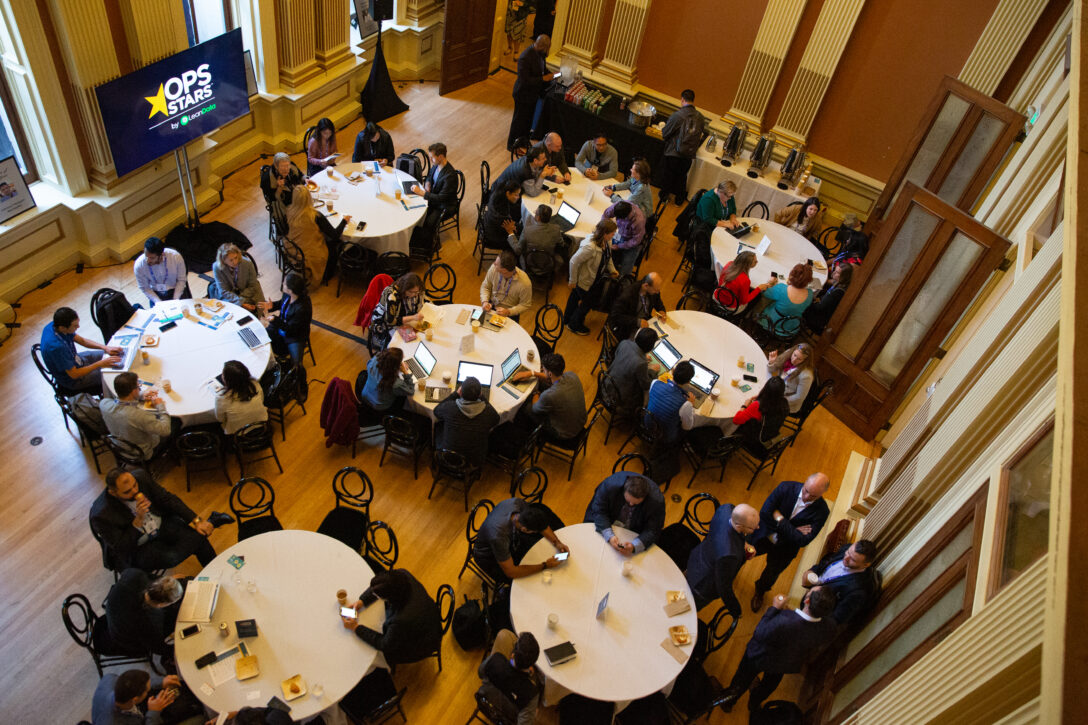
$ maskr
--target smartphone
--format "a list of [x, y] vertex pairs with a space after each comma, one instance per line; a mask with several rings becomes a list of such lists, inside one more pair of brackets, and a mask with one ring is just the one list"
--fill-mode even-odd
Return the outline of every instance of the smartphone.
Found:
[[747, 374], [743, 374], [743, 380], [754, 383], [758, 382], [758, 378], [755, 376]]
[[200, 669], [215, 662], [216, 660], [216, 655], [214, 651], [212, 651], [195, 660], [196, 669]]
[[359, 221], [356, 226], [356, 230], [361, 233], [365, 228], [367, 224], [367, 222], [363, 221]]
[[340, 608], [340, 615], [347, 618], [352, 619], [356, 618], [356, 610], [352, 607], [348, 607], [344, 606]]
[[171, 321], [164, 324], [159, 327], [160, 332], [165, 332], [174, 328], [178, 325], [176, 321]]
[[198, 624], [193, 624], [181, 630], [180, 634], [180, 638], [183, 639], [187, 638], [199, 632], [201, 628]]
[[775, 279], [778, 279], [778, 273], [774, 271], [771, 272], [771, 277]]
[[482, 308], [483, 307], [474, 309], [471, 316], [471, 320], [480, 320], [483, 315], [484, 311]]
[[246, 316], [238, 320], [237, 324], [240, 326], [243, 326], [253, 321], [253, 317], [250, 315], [246, 315]]
[[559, 552], [554, 555], [554, 558], [558, 561], [566, 561], [569, 557], [569, 552]]

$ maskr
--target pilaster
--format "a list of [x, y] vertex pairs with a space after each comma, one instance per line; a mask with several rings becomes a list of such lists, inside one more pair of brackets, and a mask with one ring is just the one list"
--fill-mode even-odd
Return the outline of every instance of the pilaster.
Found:
[[597, 48], [597, 40], [599, 35], [604, 5], [604, 0], [570, 0], [565, 21], [561, 54], [565, 54], [575, 60], [583, 70], [593, 69], [600, 60]]
[[279, 80], [282, 87], [293, 91], [323, 72], [316, 59], [315, 42], [315, 7], [314, 0], [276, 0], [276, 19], [275, 26], [279, 65]]
[[647, 18], [652, 0], [616, 0], [611, 24], [603, 58], [596, 69], [596, 73], [613, 79], [630, 90], [637, 81], [637, 72], [636, 63], [645, 31]]
[[1021, 46], [1045, 7], [1047, 0], [1001, 0], [991, 17], [962, 69], [958, 79], [987, 95], [992, 95], [1018, 53]]
[[315, 11], [315, 59], [318, 66], [326, 71], [342, 63], [354, 60], [350, 48], [350, 15], [349, 0], [313, 0]]

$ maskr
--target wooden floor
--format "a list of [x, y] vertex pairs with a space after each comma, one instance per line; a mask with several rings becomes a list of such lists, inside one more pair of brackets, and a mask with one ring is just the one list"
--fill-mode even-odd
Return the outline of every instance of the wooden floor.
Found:
[[[0, 397], [5, 407], [0, 448], [3, 504], [0, 508], [0, 663], [0, 723], [73, 723], [88, 716], [97, 676], [90, 657], [70, 640], [60, 620], [61, 601], [71, 592], [83, 592], [96, 604], [102, 601], [112, 581], [88, 527], [88, 510], [104, 485], [74, 433], [66, 431], [49, 390], [35, 370], [28, 352], [57, 306], [69, 305], [81, 312], [84, 336], [98, 337], [89, 315], [89, 298], [100, 286], [122, 289], [132, 301], [146, 302], [136, 289], [130, 262], [69, 272], [23, 298], [17, 316], [22, 325], [0, 348]], [[312, 340], [318, 364], [310, 370], [311, 388], [307, 415], [296, 414], [289, 422], [287, 443], [277, 443], [285, 471], [280, 476], [271, 461], [257, 464], [253, 473], [268, 478], [277, 489], [276, 513], [287, 528], [315, 529], [332, 504], [331, 479], [337, 469], [352, 464], [367, 471], [376, 486], [372, 514], [392, 524], [400, 542], [400, 565], [412, 571], [432, 593], [441, 583], [452, 583], [458, 594], [478, 595], [479, 583], [471, 574], [455, 579], [465, 553], [465, 516], [458, 493], [437, 491], [433, 500], [425, 499], [431, 480], [425, 466], [415, 481], [409, 464], [391, 458], [379, 469], [377, 449], [365, 446], [353, 461], [345, 448], [326, 449], [317, 420], [325, 382], [335, 375], [353, 380], [367, 359], [363, 345], [315, 326]], [[404, 84], [398, 91], [412, 110], [384, 123], [400, 151], [445, 141], [452, 164], [464, 170], [468, 181], [459, 241], [447, 234], [441, 256], [460, 276], [455, 302], [477, 302], [479, 279], [471, 253], [480, 160], [489, 160], [495, 177], [509, 161], [504, 145], [512, 104], [512, 74], [504, 72], [449, 96], [439, 98], [435, 84]], [[867, 445], [823, 410], [817, 410], [795, 446], [783, 456], [775, 478], [764, 475], [746, 492], [748, 473], [738, 462], [731, 463], [721, 484], [712, 473], [701, 477], [690, 491], [675, 485], [681, 494], [708, 490], [724, 502], [760, 504], [776, 483], [821, 470], [831, 476], [833, 498], [852, 450], [867, 451]], [[404, 709], [414, 723], [464, 723], [472, 711], [480, 652], [464, 653], [449, 636], [444, 643], [444, 672], [437, 676], [433, 661], [397, 668], [397, 684], [408, 688]], [[250, 237], [266, 291], [273, 292], [278, 284], [263, 201], [256, 185], [259, 159], [227, 179], [223, 203], [204, 217], [230, 223]], [[543, 460], [552, 481], [545, 501], [568, 523], [580, 522], [596, 484], [609, 473], [623, 436], [613, 436], [606, 448], [600, 426], [569, 483], [561, 463]], [[185, 494], [183, 471], [177, 467], [159, 479], [200, 514], [227, 509], [227, 484], [210, 476]], [[338, 300], [328, 286], [314, 293], [314, 319], [349, 332], [362, 289], [349, 288]], [[708, 660], [708, 669], [727, 683], [758, 618], [747, 610], [732, 641]], [[592, 394], [596, 386], [588, 373], [598, 349], [596, 339], [565, 334], [557, 347]], [[671, 276], [678, 261], [671, 232], [677, 208], [672, 206], [660, 226], [659, 241], [642, 269]], [[500, 500], [508, 496], [506, 475], [488, 469], [472, 495]], [[742, 603], [748, 599], [762, 563], [742, 569], [736, 588]], [[236, 540], [236, 527], [228, 526], [214, 532], [212, 542], [220, 552]], [[338, 135], [340, 149], [349, 150], [363, 120], [358, 119]], [[743, 706], [732, 716], [715, 713], [713, 722], [747, 722]], [[662, 294], [670, 308], [679, 297], [679, 284], [668, 284]], [[668, 501], [668, 523], [679, 519], [683, 503]], [[198, 563], [192, 558], [176, 571], [181, 575], [196, 574]], [[555, 708], [541, 710], [538, 722], [556, 723]], [[568, 292], [560, 282], [551, 298], [562, 306]], [[602, 315], [594, 313], [587, 322], [596, 334]], [[786, 696], [797, 686], [788, 679], [779, 693]], [[783, 585], [794, 572], [791, 568], [779, 581]]]

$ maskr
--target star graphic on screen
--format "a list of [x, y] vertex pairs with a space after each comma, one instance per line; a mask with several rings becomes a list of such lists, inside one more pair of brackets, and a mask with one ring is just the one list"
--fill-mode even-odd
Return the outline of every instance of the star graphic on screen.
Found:
[[165, 96], [163, 83], [160, 85], [158, 93], [154, 96], [144, 98], [151, 104], [151, 111], [149, 115], [149, 119], [154, 116], [158, 111], [165, 115], [169, 115]]

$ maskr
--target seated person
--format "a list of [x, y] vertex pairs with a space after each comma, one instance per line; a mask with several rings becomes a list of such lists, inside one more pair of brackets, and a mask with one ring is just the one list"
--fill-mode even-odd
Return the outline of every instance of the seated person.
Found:
[[853, 265], [858, 265], [864, 260], [869, 248], [869, 238], [862, 230], [863, 225], [856, 214], [849, 213], [844, 216], [842, 224], [836, 234], [836, 240], [841, 244], [837, 258]]
[[617, 231], [612, 240], [611, 247], [614, 261], [619, 270], [621, 276], [630, 273], [634, 266], [641, 245], [645, 236], [646, 217], [639, 207], [626, 201], [617, 201], [606, 209], [602, 214], [602, 218], [615, 219], [617, 226]]
[[294, 187], [304, 182], [304, 178], [301, 172], [286, 152], [278, 152], [273, 156], [273, 161], [268, 170], [268, 174], [261, 174], [261, 189], [268, 205], [274, 209], [278, 206], [281, 213], [290, 204], [292, 191]]
[[511, 712], [506, 713], [510, 720], [518, 725], [530, 725], [534, 722], [543, 685], [534, 665], [540, 654], [539, 644], [531, 632], [523, 632], [516, 636], [511, 630], [503, 629], [497, 633], [490, 653], [477, 670], [480, 677], [491, 684], [507, 699], [508, 703], [495, 703], [504, 709], [509, 703]]
[[809, 570], [802, 578], [802, 586], [809, 588], [819, 585], [831, 589], [837, 596], [835, 609], [831, 616], [840, 627], [845, 627], [874, 605], [879, 585], [873, 566], [877, 553], [875, 542], [863, 539], [845, 546], [826, 556]]
[[373, 338], [380, 341], [380, 347], [384, 349], [388, 344], [395, 328], [423, 320], [423, 316], [420, 311], [424, 302], [423, 283], [419, 276], [413, 273], [407, 273], [399, 278], [391, 285], [383, 290], [380, 297], [371, 314], [370, 332]]
[[312, 303], [305, 280], [301, 275], [295, 272], [290, 272], [285, 275], [281, 287], [284, 296], [274, 307], [269, 303], [262, 303], [269, 315], [261, 320], [268, 330], [273, 352], [278, 355], [290, 355], [296, 365], [301, 363], [305, 348], [309, 340], [312, 317]]
[[799, 343], [780, 354], [773, 349], [768, 356], [768, 375], [781, 377], [785, 385], [784, 393], [789, 406], [789, 414], [796, 414], [801, 408], [810, 391], [815, 378], [815, 363], [813, 349], [806, 343]]
[[822, 209], [819, 200], [815, 197], [810, 197], [802, 203], [794, 203], [785, 207], [775, 214], [774, 221], [806, 237], [814, 236], [820, 229], [822, 217]]
[[106, 488], [93, 503], [90, 512], [90, 525], [101, 541], [114, 570], [135, 567], [147, 571], [174, 568], [194, 553], [202, 566], [209, 564], [216, 556], [208, 538], [215, 527], [233, 522], [233, 516], [213, 511], [205, 522], [178, 497], [155, 483], [147, 472], [141, 469], [126, 470], [116, 467], [106, 475]]
[[250, 424], [268, 420], [268, 411], [264, 404], [263, 391], [259, 381], [253, 378], [247, 367], [239, 361], [232, 360], [225, 363], [221, 372], [222, 388], [216, 395], [214, 403], [215, 418], [221, 423], [223, 432], [227, 435], [231, 435]]
[[403, 406], [405, 398], [414, 394], [414, 388], [409, 371], [403, 360], [403, 349], [395, 347], [389, 347], [368, 361], [367, 367], [368, 377], [361, 396], [363, 401], [376, 411], [399, 411]]
[[539, 564], [519, 564], [521, 558], [542, 535], [561, 553], [570, 551], [550, 528], [548, 514], [542, 507], [528, 504], [521, 499], [512, 498], [497, 503], [480, 528], [472, 553], [473, 559], [480, 568], [498, 582], [505, 582], [558, 566], [560, 562], [554, 556]]
[[521, 217], [521, 188], [519, 183], [513, 180], [502, 182], [496, 182], [484, 215], [482, 232], [485, 246], [490, 249], [507, 249], [508, 237], [517, 235], [518, 221]]
[[608, 185], [603, 188], [604, 193], [611, 199], [615, 200], [616, 191], [630, 190], [630, 195], [627, 200], [640, 208], [648, 220], [653, 214], [653, 205], [652, 190], [650, 184], [650, 178], [651, 172], [649, 164], [643, 159], [638, 159], [633, 163], [628, 180], [614, 184]]
[[175, 628], [179, 605], [184, 593], [183, 584], [174, 577], [168, 575], [152, 580], [142, 569], [130, 568], [124, 570], [107, 595], [104, 606], [110, 639], [115, 645], [130, 653], [150, 653], [162, 655], [169, 659], [173, 652], [172, 636]]
[[546, 204], [540, 204], [533, 215], [526, 219], [520, 238], [511, 233], [506, 239], [510, 247], [519, 258], [522, 267], [525, 267], [525, 259], [530, 251], [542, 251], [555, 256], [566, 262], [567, 245], [562, 232], [558, 225], [553, 220], [553, 213], [551, 207]]
[[377, 161], [380, 166], [390, 166], [396, 158], [394, 147], [390, 134], [375, 123], [369, 121], [361, 132], [357, 135], [353, 149], [352, 162], [357, 163], [364, 161]]
[[180, 428], [180, 420], [171, 418], [166, 412], [164, 403], [153, 388], [148, 393], [142, 393], [140, 381], [134, 372], [124, 372], [115, 376], [113, 388], [118, 398], [104, 398], [100, 404], [102, 418], [110, 434], [138, 447], [146, 459], [150, 460], [164, 453], [171, 445], [173, 436]]
[[[762, 296], [770, 302], [763, 309], [758, 318], [759, 324], [768, 331], [775, 330], [775, 325], [784, 318], [799, 318], [813, 301], [814, 293], [808, 286], [812, 280], [812, 267], [806, 264], [796, 264], [788, 275], [788, 285], [775, 285], [765, 290]], [[780, 332], [787, 335], [796, 333], [800, 327], [800, 319], [794, 319], [780, 324]]]
[[706, 225], [712, 227], [717, 226], [735, 230], [739, 225], [736, 215], [736, 204], [735, 200], [736, 186], [734, 182], [726, 180], [721, 182], [711, 191], [703, 193], [697, 205], [696, 212], [696, 217]]
[[615, 148], [609, 144], [606, 134], [598, 132], [594, 137], [583, 144], [576, 157], [576, 166], [586, 178], [594, 180], [604, 180], [615, 178], [618, 173], [618, 154]]
[[306, 148], [307, 158], [307, 176], [313, 176], [323, 171], [328, 167], [335, 165], [336, 159], [325, 160], [330, 156], [338, 152], [335, 127], [331, 119], [323, 117], [318, 122]]
[[187, 298], [191, 297], [187, 284], [187, 275], [185, 261], [181, 254], [172, 248], [167, 248], [161, 239], [153, 236], [145, 240], [144, 253], [134, 262], [134, 273], [139, 288], [147, 297], [152, 307], [159, 301]]
[[763, 386], [758, 395], [745, 402], [745, 406], [732, 419], [737, 435], [741, 437], [751, 451], [765, 451], [767, 445], [777, 437], [789, 410], [784, 394], [785, 385], [781, 377], [771, 377]]
[[532, 283], [526, 272], [517, 267], [517, 257], [509, 250], [503, 250], [488, 269], [480, 288], [480, 297], [481, 305], [485, 311], [492, 311], [504, 317], [509, 317], [515, 321], [519, 321], [520, 315], [532, 306]]
[[802, 313], [802, 318], [816, 334], [821, 334], [824, 330], [845, 294], [852, 279], [854, 265], [844, 262], [834, 266], [828, 280], [815, 295], [812, 304]]
[[659, 365], [649, 363], [648, 356], [658, 340], [658, 333], [653, 328], [641, 328], [632, 339], [621, 340], [616, 348], [612, 364], [608, 367], [608, 374], [615, 383], [619, 394], [619, 409], [629, 413], [643, 406], [650, 386], [660, 369]]
[[314, 207], [312, 197], [308, 188], [304, 185], [298, 185], [293, 191], [291, 203], [285, 212], [288, 226], [287, 237], [298, 246], [305, 256], [306, 266], [309, 271], [307, 275], [316, 285], [319, 280], [322, 285], [334, 276], [336, 269], [337, 252], [341, 243], [343, 230], [351, 221], [351, 215], [343, 215], [337, 226], [333, 227], [324, 214], [318, 212]]
[[[352, 630], [362, 640], [384, 654], [386, 661], [390, 665], [419, 661], [433, 654], [440, 647], [442, 636], [442, 623], [439, 607], [419, 581], [405, 569], [393, 569], [375, 574], [368, 587], [354, 604], [356, 617], [342, 617], [345, 627]], [[385, 604], [385, 618], [380, 632], [358, 623], [358, 611], [380, 598]]]
[[488, 401], [480, 399], [481, 387], [479, 379], [470, 376], [463, 381], [456, 391], [439, 403], [434, 410], [434, 416], [437, 422], [436, 431], [436, 449], [449, 449], [461, 454], [470, 465], [481, 466], [487, 454], [489, 432], [499, 424], [499, 414]]
[[508, 165], [495, 181], [495, 185], [502, 186], [508, 181], [515, 181], [521, 186], [522, 192], [526, 197], [535, 197], [544, 190], [546, 178], [557, 175], [557, 168], [547, 163], [548, 153], [543, 145], [536, 145], [530, 149], [526, 155]]
[[630, 285], [619, 294], [613, 304], [608, 321], [618, 340], [628, 339], [640, 328], [648, 327], [650, 318], [656, 315], [662, 321], [668, 318], [660, 294], [663, 284], [663, 279], [659, 273], [651, 272], [643, 277], [640, 283]]
[[447, 146], [443, 143], [433, 143], [428, 148], [428, 154], [431, 164], [431, 168], [422, 186], [418, 184], [413, 186], [413, 192], [424, 197], [428, 204], [428, 219], [425, 224], [438, 222], [453, 215], [458, 209], [458, 178], [455, 168], [447, 161]]
[[548, 132], [542, 141], [546, 152], [546, 165], [555, 171], [551, 173], [542, 175], [552, 182], [570, 182], [571, 174], [567, 163], [562, 140], [559, 134], [555, 132]]
[[[89, 340], [75, 333], [80, 325], [78, 314], [70, 307], [61, 307], [55, 311], [52, 321], [43, 328], [41, 339], [41, 354], [46, 367], [55, 378], [62, 391], [70, 395], [80, 392], [87, 392], [99, 396], [103, 390], [101, 368], [120, 363], [124, 349]], [[77, 344], [98, 352], [77, 352], [75, 346]]]
[[530, 415], [536, 422], [544, 425], [544, 432], [547, 437], [560, 440], [569, 440], [579, 435], [585, 426], [587, 414], [584, 389], [576, 373], [565, 369], [565, 361], [562, 355], [552, 353], [541, 357], [542, 372], [523, 371], [514, 377], [519, 381], [535, 377], [546, 386], [532, 405]]
[[251, 707], [247, 706], [228, 716], [225, 725], [292, 725], [294, 721], [287, 712], [273, 707]]
[[740, 312], [747, 308], [748, 304], [758, 297], [763, 291], [777, 283], [775, 278], [754, 288], [751, 287], [750, 270], [757, 266], [757, 258], [754, 252], [746, 251], [739, 253], [734, 260], [726, 264], [717, 282], [719, 288], [725, 288], [731, 295], [724, 292], [720, 289], [715, 291], [715, 300], [726, 307], [732, 312]]
[[225, 243], [219, 247], [212, 270], [214, 281], [209, 288], [208, 297], [240, 305], [249, 311], [256, 311], [258, 303], [265, 298], [257, 277], [255, 264], [243, 255], [241, 249], [231, 243]]
[[[598, 486], [586, 511], [584, 521], [592, 523], [613, 549], [628, 556], [641, 552], [656, 542], [664, 526], [665, 516], [665, 501], [658, 485], [642, 474], [620, 471], [605, 478]], [[632, 542], [622, 542], [612, 530], [617, 524], [638, 534]]]
[[694, 395], [682, 388], [693, 378], [694, 368], [688, 360], [682, 360], [673, 367], [670, 378], [667, 383], [656, 379], [650, 384], [647, 408], [654, 417], [660, 427], [661, 443], [665, 446], [673, 446], [681, 441], [681, 430], [690, 430], [694, 423]]
[[193, 697], [183, 694], [183, 685], [178, 676], [152, 677], [148, 672], [138, 669], [130, 669], [120, 674], [108, 672], [104, 674], [96, 687], [92, 702], [91, 725], [157, 725], [164, 722], [179, 722], [175, 719], [167, 720], [164, 710], [181, 700]]

